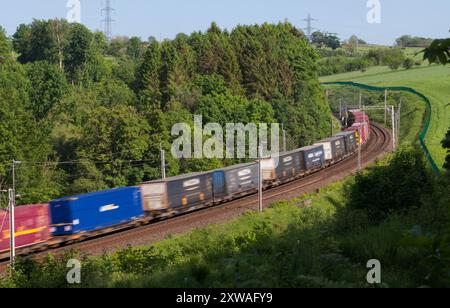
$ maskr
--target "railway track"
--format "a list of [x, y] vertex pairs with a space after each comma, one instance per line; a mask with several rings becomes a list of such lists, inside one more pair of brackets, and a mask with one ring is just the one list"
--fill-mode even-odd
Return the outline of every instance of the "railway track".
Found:
[[[164, 239], [172, 235], [176, 235], [217, 223], [225, 222], [238, 217], [248, 211], [257, 210], [258, 206], [258, 195], [252, 195], [213, 207], [175, 217], [170, 219], [156, 222], [138, 228], [122, 231], [97, 238], [93, 238], [86, 241], [34, 254], [33, 258], [41, 258], [49, 253], [59, 255], [71, 250], [75, 250], [88, 255], [97, 255], [106, 252], [111, 252], [131, 246], [147, 245]], [[318, 190], [357, 171], [357, 154], [356, 154], [326, 169], [321, 170], [304, 178], [267, 190], [264, 194], [264, 204], [265, 208], [275, 201], [289, 200]], [[388, 153], [392, 150], [392, 137], [390, 131], [376, 123], [371, 125], [371, 137], [362, 150], [362, 165], [365, 167]], [[0, 273], [4, 273], [8, 265], [8, 261], [0, 263]]]

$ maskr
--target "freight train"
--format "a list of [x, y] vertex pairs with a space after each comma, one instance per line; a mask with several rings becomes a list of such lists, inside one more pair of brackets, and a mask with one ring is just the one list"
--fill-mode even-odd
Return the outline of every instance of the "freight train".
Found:
[[[210, 207], [253, 194], [258, 192], [259, 162], [252, 162], [207, 172], [195, 173], [172, 177], [162, 180], [147, 182], [135, 187], [128, 187], [102, 191], [54, 200], [47, 204], [20, 206], [15, 209], [15, 231], [16, 245], [19, 254], [28, 254], [106, 234], [147, 224], [157, 219], [166, 219], [180, 214]], [[354, 154], [358, 148], [358, 141], [365, 144], [369, 137], [369, 117], [359, 117], [359, 110], [351, 111], [354, 120], [350, 128], [330, 138], [319, 141], [313, 145], [262, 159], [261, 167], [264, 190], [304, 177], [335, 164]], [[8, 212], [0, 209], [0, 259], [7, 258], [10, 247], [9, 220]]]

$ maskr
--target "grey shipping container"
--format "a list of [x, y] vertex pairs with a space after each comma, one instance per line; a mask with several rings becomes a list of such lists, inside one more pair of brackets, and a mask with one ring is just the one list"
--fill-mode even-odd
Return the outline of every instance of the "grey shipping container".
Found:
[[347, 154], [348, 155], [354, 152], [358, 147], [356, 133], [355, 131], [350, 131], [348, 132], [342, 132], [337, 134], [336, 136], [343, 136], [345, 139], [346, 152]]
[[305, 168], [303, 162], [302, 155], [301, 151], [298, 149], [293, 151], [282, 153], [278, 156], [278, 164], [276, 165], [275, 172], [278, 181], [281, 182], [288, 179], [295, 177], [299, 175], [305, 171]]
[[213, 181], [214, 201], [218, 202], [238, 196], [249, 194], [257, 190], [258, 186], [258, 172], [259, 164], [255, 162], [256, 163], [249, 163], [232, 166], [214, 171], [212, 175]]
[[310, 171], [322, 167], [325, 162], [325, 153], [323, 145], [316, 145], [312, 146], [306, 147], [299, 149], [302, 154], [302, 160], [306, 171]]
[[177, 209], [185, 207], [190, 207], [202, 204], [213, 204], [212, 181], [212, 173], [194, 173], [170, 178], [164, 180], [148, 182], [141, 185], [141, 189], [143, 197], [144, 211], [156, 211], [170, 209]]
[[[331, 160], [335, 161], [339, 160], [345, 156], [346, 154], [345, 142], [345, 138], [342, 136], [336, 136], [334, 137], [328, 138], [320, 141], [316, 144], [323, 144], [325, 149], [325, 147], [330, 147], [330, 157], [326, 157], [327, 160]], [[325, 151], [327, 150], [326, 148]]]

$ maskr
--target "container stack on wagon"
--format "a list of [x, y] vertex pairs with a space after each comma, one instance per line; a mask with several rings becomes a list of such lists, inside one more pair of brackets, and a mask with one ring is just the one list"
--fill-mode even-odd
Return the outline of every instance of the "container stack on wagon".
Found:
[[369, 116], [364, 113], [360, 110], [350, 110], [349, 113], [349, 122], [351, 126], [345, 130], [348, 132], [355, 132], [357, 136], [357, 141], [358, 139], [361, 144], [365, 144], [370, 138], [370, 120]]
[[[50, 239], [51, 235], [50, 230], [50, 217], [48, 204], [38, 204], [34, 205], [20, 206], [15, 208], [15, 244], [17, 248], [21, 248], [42, 243]], [[9, 212], [4, 210], [0, 210], [0, 252], [8, 251], [10, 248], [10, 235]]]
[[280, 153], [279, 155], [274, 155], [270, 158], [266, 158], [262, 166], [262, 170], [265, 175], [264, 180], [268, 185], [273, 184], [281, 184], [289, 180], [299, 176], [305, 172], [303, 157], [301, 149], [296, 150], [284, 153]]
[[162, 212], [173, 211], [198, 206], [209, 206], [213, 204], [212, 181], [212, 177], [211, 173], [193, 173], [195, 174], [190, 174], [173, 177], [158, 181], [147, 182], [141, 185], [141, 188], [143, 192], [144, 206], [144, 211], [147, 212], [158, 211]]
[[141, 193], [138, 187], [128, 187], [97, 192], [60, 199], [50, 202], [50, 208], [52, 220], [52, 232], [55, 236], [76, 234], [99, 230], [117, 225], [128, 223], [144, 216], [142, 205]]
[[323, 146], [325, 155], [325, 159], [328, 164], [331, 164], [339, 161], [343, 159], [346, 155], [345, 137], [343, 136], [336, 136], [334, 137], [322, 140], [316, 143], [316, 145]]
[[256, 192], [258, 188], [259, 172], [259, 164], [255, 162], [253, 163], [241, 164], [221, 169], [214, 171], [212, 175], [213, 181], [214, 202], [217, 203], [223, 202], [240, 196], [250, 194]]
[[324, 166], [326, 160], [325, 157], [325, 151], [323, 145], [312, 145], [314, 146], [303, 147], [301, 150], [303, 162], [304, 162], [305, 170], [309, 173], [321, 168]]
[[337, 134], [336, 136], [340, 136], [344, 137], [344, 141], [346, 150], [346, 156], [348, 156], [352, 153], [357, 150], [358, 146], [357, 135], [355, 131], [349, 131], [347, 132], [342, 132]]
[[303, 176], [323, 167], [325, 162], [325, 152], [322, 145], [312, 145], [314, 146], [305, 147], [292, 151], [273, 156], [264, 160], [262, 164], [262, 170], [266, 186], [270, 186], [274, 184], [282, 184], [289, 181]]
[[352, 125], [356, 123], [361, 123], [365, 122], [370, 123], [370, 119], [368, 115], [364, 112], [358, 109], [354, 110], [350, 110], [349, 113], [349, 124]]

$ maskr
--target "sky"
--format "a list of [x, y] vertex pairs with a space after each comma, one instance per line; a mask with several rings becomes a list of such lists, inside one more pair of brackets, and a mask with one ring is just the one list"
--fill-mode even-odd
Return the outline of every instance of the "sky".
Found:
[[[111, 0], [115, 10], [114, 14], [113, 35], [139, 36], [144, 39], [154, 36], [158, 39], [173, 38], [179, 33], [188, 33], [206, 30], [214, 20], [222, 28], [231, 29], [239, 24], [272, 23], [287, 20], [300, 28], [306, 27], [305, 19], [309, 14], [318, 21], [313, 22], [313, 26], [320, 30], [338, 34], [341, 39], [346, 39], [354, 34], [372, 44], [392, 45], [397, 38], [405, 34], [434, 38], [448, 37], [450, 26], [450, 0], [278, 0], [125, 0]], [[20, 23], [29, 23], [34, 19], [66, 18], [69, 10], [67, 6], [68, 2], [79, 1], [81, 5], [81, 22], [93, 30], [103, 30], [101, 9], [106, 0], [0, 0], [0, 26], [4, 27], [9, 35], [13, 34]], [[367, 7], [370, 2], [380, 2], [380, 23], [368, 23], [367, 15], [372, 9]]]

